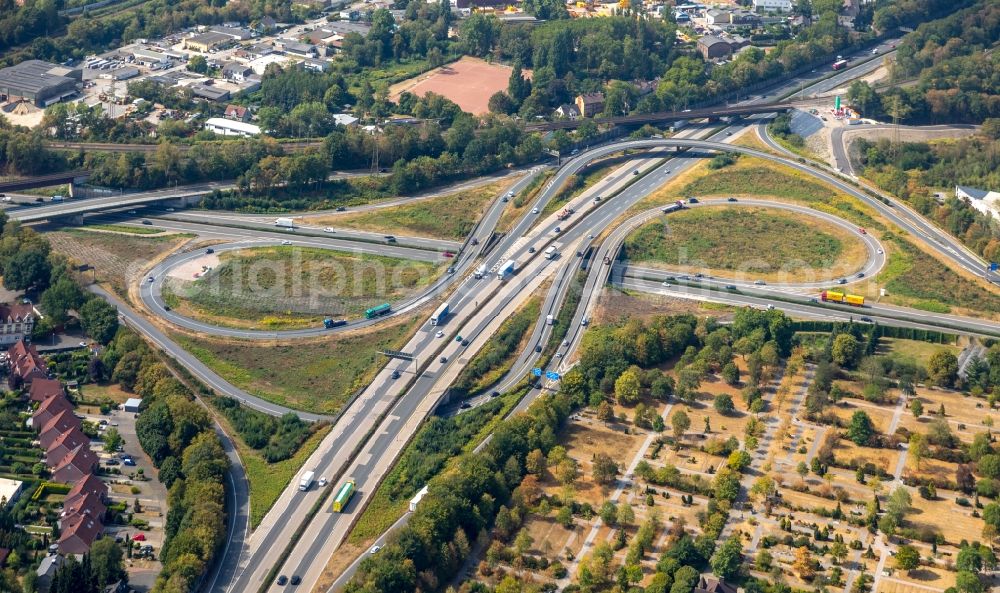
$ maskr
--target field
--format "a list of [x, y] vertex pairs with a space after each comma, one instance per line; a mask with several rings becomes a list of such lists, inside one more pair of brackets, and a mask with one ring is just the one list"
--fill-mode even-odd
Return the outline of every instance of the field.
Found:
[[962, 348], [946, 344], [936, 344], [920, 341], [895, 338], [880, 338], [877, 354], [900, 360], [908, 360], [926, 366], [932, 355], [941, 350], [946, 350], [957, 356]]
[[52, 246], [53, 250], [66, 256], [78, 265], [87, 264], [94, 267], [93, 276], [99, 282], [107, 282], [120, 294], [125, 295], [128, 283], [138, 277], [153, 260], [178, 248], [189, 239], [191, 235], [176, 234], [161, 236], [146, 236], [99, 232], [93, 232], [81, 229], [69, 229], [45, 233]]
[[655, 221], [636, 230], [625, 242], [626, 256], [637, 265], [665, 264], [682, 269], [748, 273], [769, 279], [792, 273], [827, 278], [850, 273], [862, 267], [867, 256], [863, 243], [846, 230], [828, 223], [775, 209], [716, 207], [682, 211], [671, 215], [666, 221]]
[[[507, 89], [512, 67], [492, 64], [478, 58], [464, 57], [457, 61], [422, 74], [414, 78], [401, 82], [390, 87], [390, 99], [396, 102], [404, 90], [420, 97], [431, 91], [453, 101], [464, 111], [477, 115], [487, 113], [489, 99], [494, 93]], [[530, 72], [524, 72], [525, 77], [530, 79]]]
[[367, 385], [386, 359], [376, 351], [401, 347], [424, 317], [420, 315], [382, 324], [376, 329], [305, 342], [301, 341], [290, 344], [218, 339], [173, 334], [172, 338], [224, 378], [240, 388], [270, 401], [296, 409], [327, 414], [336, 414], [355, 392]]
[[907, 241], [894, 235], [888, 236], [891, 240], [892, 251], [888, 264], [881, 278], [886, 289], [889, 302], [940, 313], [955, 312], [986, 313], [995, 318], [1000, 312], [1000, 295], [956, 273], [936, 259], [920, 250]]
[[367, 308], [386, 302], [395, 302], [410, 296], [429, 283], [438, 275], [434, 264], [380, 256], [354, 254], [314, 248], [276, 246], [225, 252], [219, 256], [220, 264], [196, 280], [170, 278], [165, 282], [164, 301], [178, 312], [196, 319], [231, 327], [281, 329], [316, 326], [326, 317], [356, 316]]
[[365, 212], [324, 217], [309, 218], [310, 223], [318, 225], [329, 225], [383, 233], [387, 233], [453, 240], [463, 240], [473, 229], [476, 223], [484, 214], [493, 201], [520, 177], [512, 176], [490, 184], [474, 187], [443, 196], [418, 200], [411, 204], [381, 208]]
[[112, 232], [139, 235], [150, 235], [169, 234], [169, 232], [161, 229], [144, 226], [138, 226], [122, 224], [90, 224], [84, 228], [94, 230], [100, 230]]

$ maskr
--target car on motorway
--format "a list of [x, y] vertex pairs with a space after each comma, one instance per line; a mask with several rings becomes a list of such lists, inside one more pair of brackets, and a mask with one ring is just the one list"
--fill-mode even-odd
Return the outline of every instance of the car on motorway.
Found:
[[301, 583], [301, 577], [298, 575], [293, 575], [289, 581], [292, 586], [295, 586]]
[[736, 290], [737, 288], [735, 285], [729, 284], [725, 286], [726, 291], [727, 290]]
[[165, 209], [167, 210], [165, 211], [170, 212], [174, 212], [175, 210], [175, 208], [171, 207], [169, 207]]
[[595, 196], [593, 200], [595, 204], [600, 202], [602, 198], [598, 195], [599, 196]]
[[146, 225], [152, 225], [152, 223], [151, 221], [147, 219], [143, 219], [142, 221], [141, 219], [141, 224]]
[[501, 395], [499, 391], [495, 390], [493, 392], [492, 390], [490, 397], [493, 398], [499, 397]]
[[557, 358], [561, 358], [563, 357], [563, 353], [561, 352], [556, 352], [554, 356]]
[[212, 254], [216, 251], [212, 248], [207, 248], [205, 252], [207, 254]]
[[688, 199], [688, 203], [693, 204], [697, 203], [700, 201], [697, 199], [698, 198], [692, 197]]
[[390, 243], [392, 243], [396, 242], [396, 238], [394, 236], [390, 235], [386, 235], [385, 238], [386, 241]]
[[859, 227], [858, 230], [859, 233], [863, 235], [868, 233], [866, 231], [864, 228]]
[[874, 323], [873, 319], [869, 317], [865, 316], [861, 316], [863, 317], [860, 317], [860, 321], [867, 323]]
[[509, 197], [506, 195], [504, 195], [501, 200], [501, 202], [506, 203], [509, 201]]
[[130, 215], [135, 215], [138, 213], [134, 210], [129, 210], [127, 213]]
[[581, 326], [585, 327], [589, 325], [589, 319], [586, 317], [584, 317], [581, 321]]
[[455, 272], [455, 267], [453, 266], [449, 266], [447, 269], [447, 273], [450, 274], [454, 274]]
[[844, 278], [842, 278], [838, 280], [838, 284], [841, 285], [843, 285], [847, 283], [847, 280]]
[[536, 250], [534, 246], [532, 246], [528, 248], [528, 253], [535, 253]]
[[463, 341], [463, 337], [461, 335], [457, 335], [455, 339], [456, 342], [461, 342]]
[[281, 240], [281, 245], [292, 245], [292, 242], [289, 240], [283, 240], [282, 242]]
[[861, 278], [865, 277], [865, 273], [863, 272], [858, 272], [856, 276], [857, 278]]
[[478, 238], [473, 237], [470, 242], [471, 245], [475, 246], [479, 244], [479, 242]]
[[556, 226], [554, 229], [554, 233], [558, 233], [557, 234], [561, 232], [561, 228], [560, 226]]
[[760, 286], [766, 285], [766, 283], [762, 280], [759, 279], [754, 282], [755, 285]]
[[382, 546], [377, 544], [371, 547], [369, 551], [369, 554], [375, 554], [379, 551], [381, 550]]
[[726, 199], [728, 200], [726, 201], [731, 202], [736, 202], [738, 201], [736, 197], [730, 197]]
[[469, 340], [465, 339], [462, 339], [461, 341], [461, 345], [464, 347], [469, 345]]
[[660, 286], [669, 287], [671, 286], [671, 283], [668, 281], [663, 281]]
[[324, 232], [329, 233], [333, 233], [336, 231], [331, 227], [326, 227], [325, 229], [324, 227]]
[[882, 248], [878, 248], [877, 251], [878, 254], [883, 254], [884, 252]]
[[391, 374], [391, 379], [398, 379], [400, 376], [400, 374], [398, 370], [393, 370]]
[[164, 305], [164, 307], [163, 307], [165, 311], [170, 311], [171, 309], [172, 308], [168, 305]]
[[346, 211], [346, 208], [344, 206], [340, 206], [335, 209], [336, 212], [342, 212]]
[[531, 212], [533, 213], [531, 214], [537, 214], [539, 213], [539, 209], [538, 207], [534, 207]]
[[634, 176], [638, 176], [639, 174], [639, 170], [634, 170], [633, 173]]
[[569, 341], [565, 339], [564, 339], [562, 343], [563, 348], [564, 347], [566, 347], [569, 345]]
[[288, 577], [284, 575], [280, 575], [277, 579], [276, 582], [279, 586], [285, 586], [288, 582]]
[[536, 345], [535, 348], [535, 352], [538, 353], [542, 352], [542, 346], [540, 345]]
[[694, 278], [703, 278], [704, 276], [704, 274], [702, 273], [697, 273], [693, 275], [696, 277]]
[[435, 334], [437, 338], [443, 338], [444, 336], [444, 332], [439, 330], [436, 334]]
[[461, 410], [462, 409], [468, 409], [472, 407], [471, 403], [467, 402], [468, 401], [463, 401], [460, 405]]
[[320, 487], [324, 487], [326, 486], [328, 482], [326, 477], [321, 477], [318, 482], [318, 486]]
[[732, 136], [732, 132], [727, 130], [726, 133], [727, 136]]
[[154, 282], [155, 278], [153, 276], [149, 276], [147, 279], [147, 282], [150, 283]]
[[445, 363], [447, 362], [447, 357], [442, 355], [439, 359], [440, 363], [444, 364]]

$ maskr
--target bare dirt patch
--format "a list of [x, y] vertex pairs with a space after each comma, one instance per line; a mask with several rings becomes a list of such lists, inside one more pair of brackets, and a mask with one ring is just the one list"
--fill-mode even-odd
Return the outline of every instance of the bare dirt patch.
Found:
[[[390, 99], [396, 101], [404, 91], [420, 96], [432, 91], [457, 103], [462, 110], [476, 115], [489, 112], [488, 103], [490, 96], [499, 91], [506, 90], [512, 67], [492, 64], [478, 58], [464, 57], [457, 61], [396, 84], [390, 87]], [[530, 72], [524, 71], [525, 77], [530, 78]]]

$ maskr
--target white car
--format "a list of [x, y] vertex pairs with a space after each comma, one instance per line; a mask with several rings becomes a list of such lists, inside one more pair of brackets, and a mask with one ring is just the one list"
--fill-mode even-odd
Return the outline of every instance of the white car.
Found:
[[321, 487], [325, 487], [328, 483], [327, 478], [323, 477], [321, 477], [318, 482], [318, 486]]
[[292, 242], [288, 240], [283, 240], [281, 243], [281, 245], [292, 245]]
[[539, 209], [538, 207], [534, 207], [532, 210], [532, 214], [537, 214], [539, 213]]
[[443, 331], [439, 331], [436, 333], [436, 337], [438, 338], [442, 338], [444, 337], [444, 333]]
[[334, 228], [330, 227], [326, 227], [325, 229], [324, 227], [324, 232], [329, 233], [333, 233], [335, 232]]
[[369, 553], [372, 554], [376, 554], [383, 547], [380, 545], [375, 545], [370, 548]]
[[879, 254], [884, 254], [883, 249], [879, 248], [877, 250], [878, 255]]
[[665, 287], [670, 287], [671, 285], [669, 281], [663, 281], [661, 285]]

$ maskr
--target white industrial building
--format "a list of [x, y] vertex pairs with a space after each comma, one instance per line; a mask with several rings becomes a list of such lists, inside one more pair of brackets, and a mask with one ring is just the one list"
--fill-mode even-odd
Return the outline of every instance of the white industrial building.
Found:
[[15, 480], [4, 478], [0, 478], [0, 499], [5, 505], [15, 503], [23, 488], [23, 481]]
[[791, 12], [794, 6], [791, 0], [753, 0], [753, 9], [757, 12]]
[[1000, 216], [1000, 192], [979, 189], [966, 186], [961, 186], [955, 185], [955, 198], [967, 200], [973, 208], [984, 214], [989, 214], [993, 216]]
[[204, 128], [219, 135], [249, 137], [260, 135], [261, 131], [260, 127], [255, 125], [239, 121], [235, 121], [216, 117], [207, 119]]
[[123, 406], [123, 410], [128, 413], [139, 413], [142, 403], [142, 399], [138, 398], [128, 398]]

